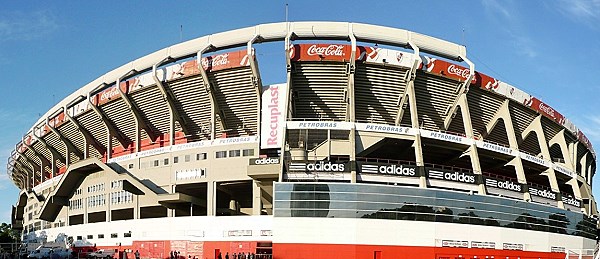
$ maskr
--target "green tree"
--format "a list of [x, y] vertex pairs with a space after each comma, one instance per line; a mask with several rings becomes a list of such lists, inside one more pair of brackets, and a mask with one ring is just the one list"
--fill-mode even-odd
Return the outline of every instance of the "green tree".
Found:
[[19, 240], [18, 236], [19, 236], [17, 231], [13, 230], [11, 225], [6, 223], [2, 223], [0, 226], [0, 243], [14, 243], [18, 241]]

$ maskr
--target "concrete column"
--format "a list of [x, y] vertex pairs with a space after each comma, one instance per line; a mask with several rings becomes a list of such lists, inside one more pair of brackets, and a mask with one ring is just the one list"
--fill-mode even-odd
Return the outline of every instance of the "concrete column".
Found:
[[214, 181], [208, 181], [207, 184], [207, 216], [215, 216], [216, 214], [216, 184], [218, 184]]
[[[83, 223], [86, 224], [88, 223], [88, 204], [89, 200], [87, 199], [90, 197], [85, 197], [87, 198], [83, 198], [83, 211], [84, 209], [83, 218]], [[86, 193], [87, 195], [87, 192]]]
[[262, 207], [262, 203], [261, 198], [262, 194], [261, 193], [261, 189], [259, 185], [259, 181], [253, 180], [252, 183], [252, 187], [253, 203], [252, 201], [253, 210], [252, 215], [261, 215]]

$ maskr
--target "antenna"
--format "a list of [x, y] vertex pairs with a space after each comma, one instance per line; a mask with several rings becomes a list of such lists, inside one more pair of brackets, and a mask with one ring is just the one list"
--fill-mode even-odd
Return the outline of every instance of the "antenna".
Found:
[[180, 42], [182, 42], [183, 25], [180, 25]]
[[462, 31], [462, 45], [465, 46], [466, 46], [465, 37], [465, 29], [463, 26]]
[[286, 2], [285, 7], [285, 22], [288, 22], [288, 5]]

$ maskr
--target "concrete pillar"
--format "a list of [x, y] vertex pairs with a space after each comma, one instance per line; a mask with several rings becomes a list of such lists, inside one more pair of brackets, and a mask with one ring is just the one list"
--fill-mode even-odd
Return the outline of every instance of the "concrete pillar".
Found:
[[259, 184], [261, 182], [254, 180], [252, 180], [252, 196], [253, 194], [252, 203], [253, 208], [252, 213], [252, 215], [261, 215], [262, 207], [262, 202], [261, 198], [262, 194], [261, 192], [261, 188]]
[[207, 199], [206, 197], [207, 203], [207, 216], [215, 216], [216, 214], [216, 186], [217, 182], [213, 181], [208, 181], [207, 184]]

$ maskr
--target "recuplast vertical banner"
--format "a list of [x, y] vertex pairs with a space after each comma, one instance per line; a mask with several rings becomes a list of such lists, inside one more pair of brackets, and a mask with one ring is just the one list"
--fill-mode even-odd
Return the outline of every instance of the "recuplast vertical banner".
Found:
[[285, 121], [285, 96], [287, 85], [285, 84], [273, 84], [275, 85], [270, 85], [263, 90], [262, 98], [261, 117], [261, 135], [260, 137], [261, 149], [276, 148], [281, 148], [283, 141], [283, 128]]

